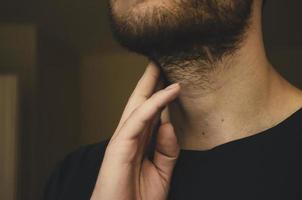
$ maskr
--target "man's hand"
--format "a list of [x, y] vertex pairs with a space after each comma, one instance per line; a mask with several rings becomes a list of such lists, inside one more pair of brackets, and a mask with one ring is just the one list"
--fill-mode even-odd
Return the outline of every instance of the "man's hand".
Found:
[[[155, 93], [155, 88], [159, 81], [160, 69], [151, 62], [147, 67], [144, 74], [139, 81], [126, 106], [119, 123], [115, 131], [108, 144], [91, 200], [165, 200], [168, 194], [172, 172], [179, 154], [179, 148], [174, 130], [168, 119], [167, 114], [166, 106], [178, 96], [180, 91], [180, 84], [173, 84], [172, 87], [160, 90]], [[145, 155], [155, 123], [159, 116], [161, 117], [161, 124], [158, 130], [157, 138], [153, 160], [149, 160]]]

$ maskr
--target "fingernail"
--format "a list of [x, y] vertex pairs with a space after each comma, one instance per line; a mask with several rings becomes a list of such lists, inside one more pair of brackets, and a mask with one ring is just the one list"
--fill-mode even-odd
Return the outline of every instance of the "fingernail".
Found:
[[175, 83], [165, 88], [165, 90], [169, 90], [174, 88], [178, 86], [177, 85], [180, 83]]

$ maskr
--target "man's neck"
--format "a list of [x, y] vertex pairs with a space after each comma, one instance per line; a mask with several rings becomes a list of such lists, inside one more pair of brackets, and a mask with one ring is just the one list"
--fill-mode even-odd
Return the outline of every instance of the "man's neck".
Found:
[[277, 73], [267, 60], [262, 39], [259, 33], [251, 33], [240, 49], [235, 53], [212, 65], [208, 65], [204, 62], [192, 62], [184, 67], [179, 65], [161, 66], [167, 80], [171, 82], [180, 82], [182, 89], [181, 93], [178, 99], [169, 106], [170, 116], [178, 138], [181, 149], [203, 150], [210, 149], [224, 143], [259, 133], [281, 122], [298, 109], [301, 104], [302, 100], [300, 91], [291, 85]]

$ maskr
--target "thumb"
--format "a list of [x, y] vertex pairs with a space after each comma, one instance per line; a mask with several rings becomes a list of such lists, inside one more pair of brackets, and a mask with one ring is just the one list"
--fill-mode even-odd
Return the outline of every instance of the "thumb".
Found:
[[179, 146], [177, 142], [177, 138], [175, 134], [174, 129], [171, 123], [164, 123], [159, 127], [158, 132], [153, 160], [154, 165], [156, 166], [161, 176], [166, 182], [168, 184], [172, 175], [174, 167], [178, 158], [179, 154]]

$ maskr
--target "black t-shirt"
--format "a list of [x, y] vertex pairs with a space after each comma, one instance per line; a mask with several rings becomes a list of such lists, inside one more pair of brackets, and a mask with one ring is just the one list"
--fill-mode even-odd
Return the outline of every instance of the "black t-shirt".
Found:
[[[258, 134], [247, 137], [220, 145], [210, 150], [203, 151], [191, 150], [181, 150], [180, 155], [174, 170], [168, 199], [177, 200], [220, 200], [224, 199], [229, 200], [302, 200], [302, 108], [301, 108], [284, 121], [273, 127]], [[90, 199], [98, 174], [108, 140], [105, 140], [97, 144], [82, 147], [76, 151], [68, 155], [56, 168], [50, 177], [45, 189], [45, 200], [86, 200]]]

